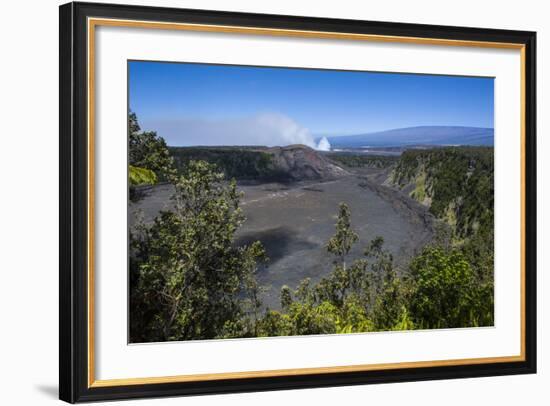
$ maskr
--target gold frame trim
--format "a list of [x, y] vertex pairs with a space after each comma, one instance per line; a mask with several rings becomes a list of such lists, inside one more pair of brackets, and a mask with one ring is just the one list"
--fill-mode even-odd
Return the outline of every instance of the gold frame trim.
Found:
[[[97, 18], [89, 18], [87, 31], [88, 47], [88, 237], [88, 272], [87, 276], [88, 290], [88, 388], [95, 388], [120, 386], [234, 379], [257, 378], [370, 371], [389, 370], [403, 368], [418, 368], [514, 362], [526, 361], [525, 284], [525, 206], [526, 124], [525, 67], [526, 61], [525, 44], [460, 40], [348, 33], [218, 25], [156, 22], [146, 21]], [[95, 305], [94, 248], [95, 233], [94, 231], [95, 155], [95, 30], [96, 26], [105, 26], [225, 33], [252, 35], [363, 41], [416, 44], [440, 46], [452, 46], [490, 48], [520, 50], [520, 69], [521, 99], [520, 103], [521, 171], [521, 238], [520, 301], [520, 333], [521, 347], [519, 356], [510, 356], [390, 363], [287, 369], [183, 375], [154, 377], [95, 380], [95, 339], [94, 332], [95, 320], [94, 309]]]

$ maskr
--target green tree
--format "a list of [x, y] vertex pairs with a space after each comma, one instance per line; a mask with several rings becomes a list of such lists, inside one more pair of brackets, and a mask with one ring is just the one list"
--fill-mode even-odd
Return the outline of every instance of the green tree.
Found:
[[346, 268], [345, 257], [349, 252], [354, 243], [358, 240], [358, 236], [351, 228], [351, 213], [348, 205], [344, 203], [340, 203], [336, 226], [336, 234], [331, 238], [327, 244], [327, 250], [336, 256], [344, 269]]
[[493, 232], [485, 236], [482, 236], [478, 234], [466, 241], [461, 250], [475, 274], [476, 278], [475, 286], [477, 287], [479, 300], [477, 304], [478, 308], [478, 324], [484, 326], [490, 326], [494, 325], [494, 265]]
[[443, 328], [470, 327], [479, 325], [479, 292], [477, 288], [475, 274], [463, 254], [457, 250], [447, 252], [439, 247], [428, 247], [410, 263], [410, 271], [412, 290], [410, 301], [411, 316], [415, 324], [422, 328]]
[[151, 171], [162, 181], [169, 181], [171, 177], [175, 176], [176, 172], [173, 159], [170, 154], [165, 140], [153, 131], [142, 131], [139, 125], [137, 117], [134, 112], [130, 112], [128, 117], [129, 141], [129, 164], [133, 167]]
[[293, 324], [293, 331], [294, 335], [329, 334], [334, 334], [337, 330], [337, 310], [334, 305], [326, 301], [319, 303], [309, 303], [293, 302], [290, 307], [288, 313]]
[[267, 310], [263, 316], [258, 322], [257, 326], [258, 332], [258, 336], [262, 337], [279, 336], [291, 336], [296, 334], [295, 324], [288, 313], [284, 313], [272, 310]]
[[408, 308], [406, 284], [398, 277], [395, 268], [392, 267], [383, 275], [381, 287], [375, 297], [374, 305], [372, 313], [372, 317], [376, 330], [409, 330], [414, 328], [414, 324], [410, 317]]
[[292, 298], [292, 294], [291, 290], [287, 285], [283, 285], [281, 288], [280, 295], [280, 300], [281, 306], [284, 311], [288, 310], [293, 300]]
[[328, 242], [326, 246], [327, 251], [335, 256], [334, 267], [332, 273], [328, 276], [322, 279], [315, 288], [315, 294], [318, 301], [330, 303], [338, 308], [342, 308], [346, 299], [349, 294], [353, 294], [358, 297], [362, 297], [363, 293], [368, 292], [369, 282], [367, 272], [367, 262], [361, 259], [354, 261], [349, 267], [346, 263], [346, 258], [354, 244], [358, 241], [358, 236], [353, 230], [351, 226], [351, 212], [346, 203], [340, 203], [337, 221], [335, 226], [336, 230], [334, 235]]
[[131, 186], [135, 186], [147, 184], [152, 185], [157, 183], [157, 178], [156, 174], [152, 171], [144, 168], [135, 167], [129, 164], [129, 178]]
[[205, 162], [191, 161], [183, 175], [175, 182], [174, 210], [162, 212], [150, 227], [141, 226], [132, 234], [131, 289], [131, 332], [132, 342], [201, 339], [223, 337], [254, 336], [255, 320], [251, 320], [251, 313], [256, 314], [259, 307], [255, 274], [259, 262], [265, 259], [264, 249], [259, 242], [243, 246], [234, 246], [234, 239], [237, 229], [242, 225], [244, 218], [239, 206], [240, 195], [237, 191], [235, 182], [225, 182], [223, 174], [216, 172], [213, 166]]

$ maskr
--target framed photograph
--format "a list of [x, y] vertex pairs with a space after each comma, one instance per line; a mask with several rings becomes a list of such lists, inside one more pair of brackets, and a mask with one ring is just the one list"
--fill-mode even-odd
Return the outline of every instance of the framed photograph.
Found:
[[536, 297], [535, 32], [531, 32], [69, 2], [60, 7], [60, 399], [70, 402], [300, 388], [531, 373], [536, 371]]

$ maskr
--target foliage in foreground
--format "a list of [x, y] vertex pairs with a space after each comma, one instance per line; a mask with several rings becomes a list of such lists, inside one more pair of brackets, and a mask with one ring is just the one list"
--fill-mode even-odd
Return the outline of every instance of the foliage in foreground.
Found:
[[148, 185], [152, 185], [156, 184], [158, 180], [156, 174], [152, 171], [148, 169], [133, 166], [129, 164], [129, 177], [130, 185], [133, 186]]
[[239, 206], [239, 195], [234, 181], [228, 184], [223, 180], [223, 175], [214, 171], [212, 166], [205, 162], [191, 162], [185, 174], [175, 181], [174, 210], [161, 212], [150, 227], [140, 226], [135, 234], [131, 236], [133, 254], [131, 264], [131, 341], [156, 341], [201, 339], [235, 335], [248, 336], [253, 329], [250, 311], [257, 303], [258, 294], [255, 274], [258, 262], [266, 259], [264, 250], [259, 241], [247, 246], [233, 247], [234, 236], [244, 219]]

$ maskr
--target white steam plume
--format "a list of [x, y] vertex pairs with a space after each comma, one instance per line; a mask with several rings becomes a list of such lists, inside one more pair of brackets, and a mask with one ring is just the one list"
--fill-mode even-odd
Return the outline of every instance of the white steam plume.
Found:
[[317, 150], [322, 151], [330, 151], [331, 147], [331, 146], [327, 138], [324, 135], [319, 141], [316, 147]]
[[177, 146], [212, 146], [235, 145], [282, 146], [293, 144], [302, 144], [317, 149], [331, 148], [325, 137], [317, 144], [309, 130], [301, 126], [289, 117], [279, 113], [264, 113], [244, 118], [214, 120], [200, 119], [155, 120], [144, 122], [143, 129], [148, 130], [154, 130], [167, 141], [168, 145]]

